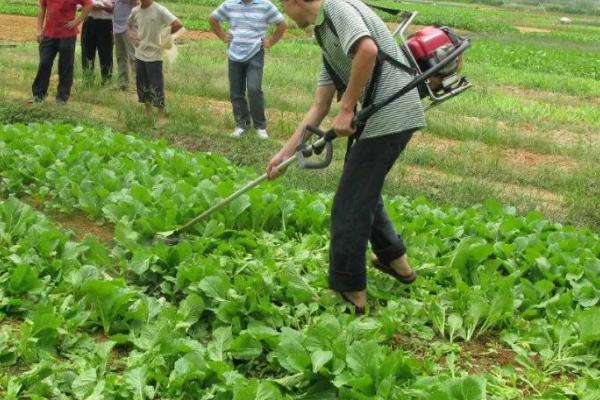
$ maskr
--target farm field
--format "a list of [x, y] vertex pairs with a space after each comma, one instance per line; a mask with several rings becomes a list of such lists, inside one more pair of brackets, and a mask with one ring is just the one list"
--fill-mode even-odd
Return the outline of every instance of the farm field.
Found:
[[[252, 133], [238, 140], [228, 137], [234, 126], [229, 100], [226, 57], [223, 45], [208, 32], [207, 15], [221, 2], [214, 0], [184, 0], [164, 2], [186, 25], [176, 60], [165, 67], [168, 119], [163, 125], [145, 117], [133, 91], [82, 84], [79, 54], [73, 95], [68, 105], [26, 104], [37, 65], [34, 0], [0, 0], [0, 314], [0, 399], [433, 399], [600, 399], [600, 46], [600, 16], [593, 13], [569, 14], [571, 25], [557, 23], [562, 14], [532, 6], [380, 1], [386, 5], [419, 11], [416, 25], [440, 24], [453, 26], [473, 41], [463, 71], [475, 85], [468, 92], [427, 112], [428, 127], [416, 135], [388, 177], [385, 192], [392, 219], [404, 236], [419, 278], [413, 286], [403, 286], [370, 268], [367, 316], [353, 316], [347, 304], [327, 288], [329, 210], [343, 161], [344, 143], [336, 141], [333, 165], [317, 172], [291, 168], [280, 180], [257, 187], [193, 229], [178, 246], [152, 243], [153, 234], [186, 222], [260, 173], [310, 106], [320, 65], [319, 51], [310, 34], [291, 25], [286, 37], [267, 53], [264, 83], [271, 140], [261, 142]], [[392, 28], [395, 18], [381, 13]], [[49, 99], [57, 83], [52, 79]]]

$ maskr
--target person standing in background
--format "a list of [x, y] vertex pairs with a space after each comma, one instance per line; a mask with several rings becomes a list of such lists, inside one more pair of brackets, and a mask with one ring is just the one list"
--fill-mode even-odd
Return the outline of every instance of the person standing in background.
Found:
[[[39, 45], [39, 66], [32, 88], [33, 97], [29, 102], [40, 102], [44, 100], [47, 94], [53, 63], [57, 53], [59, 56], [59, 79], [56, 102], [62, 105], [66, 104], [70, 96], [73, 80], [75, 45], [79, 24], [86, 18], [92, 7], [92, 0], [40, 0], [37, 24], [37, 37]], [[83, 7], [80, 15], [76, 17], [78, 4]]]
[[151, 0], [141, 0], [140, 5], [134, 7], [128, 20], [128, 33], [135, 47], [136, 67], [136, 85], [139, 102], [144, 104], [147, 116], [152, 114], [152, 106], [158, 109], [159, 124], [166, 120], [163, 68], [161, 41], [161, 33], [164, 27], [169, 26], [171, 35], [183, 28], [182, 23], [165, 7]]
[[[286, 26], [284, 17], [269, 0], [226, 0], [209, 16], [209, 22], [214, 33], [228, 45], [228, 64], [230, 87], [230, 94], [236, 126], [232, 136], [238, 138], [242, 136], [250, 126], [251, 118], [258, 136], [262, 139], [268, 139], [262, 83], [264, 60], [264, 49], [269, 49], [279, 41], [285, 32]], [[267, 27], [272, 24], [276, 24], [276, 29], [271, 37], [265, 38]], [[225, 33], [219, 23], [227, 21], [230, 25], [230, 33]], [[246, 98], [246, 86], [248, 90], [249, 110]]]
[[101, 81], [103, 86], [110, 81], [112, 76], [113, 56], [113, 29], [112, 24], [113, 4], [113, 0], [93, 0], [93, 5], [92, 10], [83, 24], [81, 36], [82, 59], [82, 63], [84, 78], [92, 80], [97, 51], [100, 63]]
[[116, 58], [118, 70], [118, 86], [120, 90], [127, 90], [129, 83], [132, 71], [135, 72], [135, 49], [127, 33], [127, 22], [132, 10], [139, 2], [138, 0], [115, 0], [113, 12], [113, 29]]

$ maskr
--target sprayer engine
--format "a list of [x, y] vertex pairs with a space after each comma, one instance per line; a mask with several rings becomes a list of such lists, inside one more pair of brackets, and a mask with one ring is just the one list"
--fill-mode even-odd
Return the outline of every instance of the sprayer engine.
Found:
[[[411, 35], [406, 42], [406, 45], [422, 71], [428, 70], [436, 65], [448, 55], [454, 48], [459, 43], [460, 39], [450, 28], [442, 27], [429, 26]], [[459, 82], [461, 78], [459, 74], [462, 64], [462, 54], [445, 67], [436, 75], [430, 78], [430, 83], [431, 89], [437, 92], [446, 88], [450, 88]]]
[[[403, 19], [393, 35], [400, 38], [401, 46], [411, 66], [419, 73], [427, 71], [439, 64], [462, 43], [467, 40], [461, 37], [450, 28], [446, 27], [428, 26], [414, 33], [405, 40], [404, 33], [416, 15], [416, 12], [403, 14]], [[430, 98], [433, 105], [438, 104], [462, 92], [471, 86], [470, 82], [460, 74], [463, 64], [463, 53], [455, 58], [418, 87], [421, 98]]]

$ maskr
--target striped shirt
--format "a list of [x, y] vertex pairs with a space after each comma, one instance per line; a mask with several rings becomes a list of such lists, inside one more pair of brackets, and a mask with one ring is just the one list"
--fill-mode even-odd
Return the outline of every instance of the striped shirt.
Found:
[[132, 10], [137, 4], [137, 0], [115, 0], [114, 4], [113, 15], [113, 31], [115, 34], [119, 34], [127, 32], [127, 22]]
[[[407, 60], [385, 24], [369, 7], [359, 0], [324, 0], [322, 4], [316, 21], [315, 32], [321, 39], [323, 55], [327, 61], [342, 81], [347, 85], [349, 80], [352, 62], [352, 53], [354, 44], [361, 38], [370, 37], [375, 41], [380, 49], [408, 66]], [[423, 106], [416, 88], [382, 109], [369, 118], [361, 135], [361, 139], [386, 135], [412, 129], [422, 128], [426, 125]], [[412, 79], [411, 75], [385, 61], [382, 65], [381, 74], [378, 78], [375, 93], [374, 104], [388, 98], [409, 83]], [[318, 82], [320, 86], [334, 84], [324, 64]], [[325, 14], [329, 17], [338, 35], [333, 32], [325, 21]], [[360, 100], [364, 100], [364, 88]], [[370, 87], [368, 81], [365, 88]]]
[[227, 0], [218, 7], [210, 16], [221, 22], [228, 22], [230, 25], [230, 32], [233, 37], [228, 49], [229, 58], [233, 61], [240, 62], [245, 62], [261, 50], [262, 46], [262, 41], [270, 24], [278, 24], [284, 21], [284, 17], [270, 1], [266, 0], [251, 0], [248, 4], [241, 0]]

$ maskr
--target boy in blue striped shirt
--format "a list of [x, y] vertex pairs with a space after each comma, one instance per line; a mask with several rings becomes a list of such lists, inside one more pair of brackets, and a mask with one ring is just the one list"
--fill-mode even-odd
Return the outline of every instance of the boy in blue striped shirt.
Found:
[[[267, 140], [266, 121], [262, 88], [262, 81], [264, 61], [264, 49], [268, 49], [280, 40], [286, 29], [285, 18], [269, 0], [226, 0], [209, 16], [209, 22], [214, 33], [228, 45], [230, 94], [236, 126], [232, 136], [240, 138], [250, 126], [252, 120], [259, 138]], [[270, 38], [264, 37], [270, 24], [276, 24], [276, 30]], [[221, 22], [227, 22], [230, 26], [229, 32], [224, 32], [221, 26]], [[246, 99], [246, 86], [248, 90], [248, 103]]]

